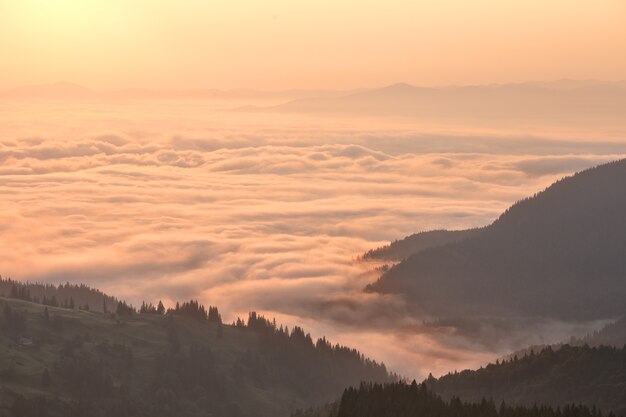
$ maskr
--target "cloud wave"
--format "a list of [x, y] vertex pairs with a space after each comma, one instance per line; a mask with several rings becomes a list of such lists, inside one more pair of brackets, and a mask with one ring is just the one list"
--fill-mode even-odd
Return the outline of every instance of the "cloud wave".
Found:
[[[466, 325], [433, 326], [425, 324], [431, 318], [415, 317], [399, 298], [361, 294], [361, 289], [374, 278], [370, 270], [354, 260], [357, 255], [386, 241], [431, 228], [464, 228], [487, 224], [512, 202], [540, 190], [561, 175], [625, 155], [626, 143], [613, 140], [599, 141], [523, 135], [425, 132], [415, 128], [340, 121], [272, 118], [257, 120], [209, 111], [190, 104], [137, 105], [119, 108], [97, 103], [87, 107], [32, 108], [24, 104], [0, 111], [0, 273], [25, 280], [85, 282], [137, 303], [144, 299], [172, 301], [192, 297], [220, 306], [228, 319], [256, 308], [291, 324], [302, 323], [314, 332], [357, 347], [413, 376], [476, 365], [513, 346], [510, 338], [486, 347], [480, 340], [511, 334], [493, 327], [464, 332]], [[553, 325], [540, 325], [541, 334], [555, 334]]]

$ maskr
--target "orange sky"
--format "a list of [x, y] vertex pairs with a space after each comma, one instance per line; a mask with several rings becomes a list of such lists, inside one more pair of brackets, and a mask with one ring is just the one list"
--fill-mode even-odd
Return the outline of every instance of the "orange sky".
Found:
[[286, 88], [347, 88], [381, 85], [401, 81], [422, 85], [482, 83], [568, 78], [625, 79], [626, 75], [626, 4], [623, 0], [390, 0], [382, 1], [352, 0], [319, 0], [306, 2], [289, 0], [131, 0], [0, 0], [0, 88], [29, 84], [69, 81], [100, 89], [135, 86], [171, 89], [200, 87], [281, 89]]

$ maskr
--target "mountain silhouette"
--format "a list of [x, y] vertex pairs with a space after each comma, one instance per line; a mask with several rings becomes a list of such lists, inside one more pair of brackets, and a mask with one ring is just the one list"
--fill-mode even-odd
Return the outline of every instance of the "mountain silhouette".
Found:
[[405, 83], [397, 83], [381, 88], [361, 91], [339, 97], [317, 97], [297, 99], [280, 105], [256, 110], [289, 113], [344, 114], [365, 116], [418, 117], [431, 120], [442, 119], [472, 120], [476, 118], [482, 119], [486, 118], [495, 124], [499, 119], [534, 120], [602, 120], [619, 123], [623, 122], [626, 105], [626, 87], [623, 82], [613, 82], [560, 80], [552, 82], [532, 82], [513, 84], [437, 87], [428, 88], [415, 86]]
[[368, 286], [369, 291], [404, 294], [410, 302], [429, 313], [438, 315], [477, 314], [525, 314], [570, 319], [582, 318], [589, 319], [621, 317], [626, 311], [626, 206], [626, 159], [592, 168], [556, 182], [544, 191], [513, 205], [494, 222], [477, 235], [464, 240], [422, 250], [390, 269], [376, 282]]

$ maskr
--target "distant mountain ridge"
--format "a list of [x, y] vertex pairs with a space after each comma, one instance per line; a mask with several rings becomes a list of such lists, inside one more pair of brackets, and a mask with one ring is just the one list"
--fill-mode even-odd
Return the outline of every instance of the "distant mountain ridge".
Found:
[[561, 180], [536, 195], [515, 204], [478, 235], [464, 240], [422, 250], [390, 269], [376, 282], [367, 287], [369, 291], [404, 294], [411, 303], [433, 315], [484, 314], [515, 314], [536, 315], [568, 319], [593, 319], [622, 317], [626, 312], [626, 217], [626, 159], [592, 168]]
[[449, 118], [469, 119], [478, 118], [488, 118], [495, 122], [499, 119], [542, 120], [547, 119], [572, 120], [576, 118], [609, 120], [613, 122], [622, 122], [626, 111], [626, 83], [593, 81], [560, 80], [552, 82], [533, 82], [512, 84], [436, 87], [417, 87], [403, 82], [380, 88], [358, 92], [339, 97], [315, 97], [298, 99], [277, 106], [255, 109], [259, 111], [294, 113], [333, 114], [350, 114], [366, 116], [382, 116], [419, 117], [428, 119]]
[[350, 90], [295, 89], [287, 90], [265, 91], [246, 88], [224, 90], [201, 88], [195, 89], [165, 90], [141, 88], [126, 88], [108, 91], [96, 91], [76, 84], [64, 82], [48, 84], [22, 86], [0, 91], [0, 100], [27, 100], [31, 99], [56, 100], [62, 99], [77, 100], [168, 100], [187, 99], [214, 100], [269, 99], [284, 103], [267, 107], [252, 105], [238, 108], [233, 110], [252, 112], [320, 113], [392, 116], [453, 117], [462, 116], [466, 118], [483, 117], [547, 118], [600, 117], [607, 119], [623, 118], [626, 106], [626, 81], [570, 80], [501, 84], [430, 87], [420, 87], [405, 83], [398, 83], [380, 88], [362, 88]]

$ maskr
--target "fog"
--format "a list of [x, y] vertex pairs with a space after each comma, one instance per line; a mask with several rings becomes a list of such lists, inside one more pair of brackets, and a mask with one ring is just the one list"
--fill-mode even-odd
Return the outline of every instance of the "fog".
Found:
[[412, 233], [433, 228], [463, 228], [487, 225], [514, 201], [539, 191], [561, 176], [626, 155], [622, 132], [570, 131], [567, 126], [490, 128], [488, 122], [471, 125], [437, 125], [409, 120], [228, 112], [232, 105], [211, 101], [92, 101], [54, 102], [0, 101], [0, 274], [22, 280], [85, 283], [132, 302], [163, 300], [167, 304], [192, 297], [218, 307], [229, 321], [254, 309], [290, 326], [300, 324], [315, 335], [353, 346], [410, 378], [476, 366], [528, 344], [556, 341], [596, 328], [602, 323], [564, 323], [528, 319], [513, 323], [484, 320], [479, 323], [441, 322], [412, 314], [400, 298], [362, 293], [364, 286], [375, 279], [374, 265], [357, 261], [360, 253]]

